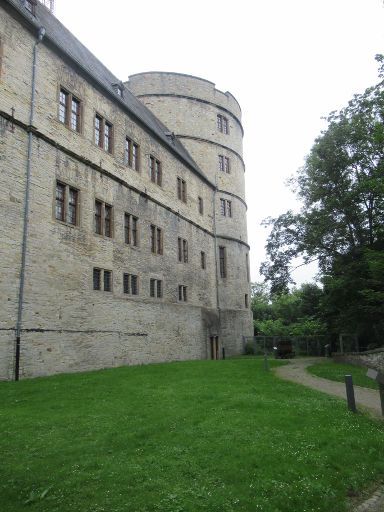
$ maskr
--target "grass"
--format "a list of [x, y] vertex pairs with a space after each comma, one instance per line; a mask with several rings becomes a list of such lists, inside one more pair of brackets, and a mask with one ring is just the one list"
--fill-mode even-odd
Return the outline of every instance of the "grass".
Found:
[[384, 425], [365, 416], [350, 414], [342, 401], [277, 378], [270, 372], [264, 372], [261, 359], [191, 362], [133, 367], [0, 384], [0, 490], [2, 510], [9, 512], [30, 511], [37, 512], [245, 512], [340, 512], [345, 510], [347, 497], [384, 476]]
[[353, 383], [358, 386], [374, 389], [378, 389], [378, 383], [372, 379], [371, 379], [366, 376], [367, 368], [341, 363], [336, 363], [332, 361], [327, 361], [307, 367], [307, 369], [311, 374], [331, 380], [341, 382], [345, 382], [344, 375], [352, 375]]

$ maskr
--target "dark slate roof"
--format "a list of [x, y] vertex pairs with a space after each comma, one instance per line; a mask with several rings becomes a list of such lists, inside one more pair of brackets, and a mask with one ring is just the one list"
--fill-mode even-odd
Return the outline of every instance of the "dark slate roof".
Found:
[[170, 130], [128, 90], [124, 89], [123, 98], [118, 96], [113, 84], [121, 84], [120, 80], [115, 76], [43, 5], [37, 1], [35, 17], [25, 8], [23, 0], [0, 0], [12, 5], [21, 15], [27, 25], [36, 27], [36, 36], [38, 28], [44, 27], [46, 31], [43, 42], [47, 40], [59, 51], [66, 56], [102, 87], [102, 89], [122, 107], [132, 114], [147, 127], [152, 134], [159, 139], [175, 154], [207, 182], [214, 186], [212, 182], [208, 179], [179, 140], [170, 136]]

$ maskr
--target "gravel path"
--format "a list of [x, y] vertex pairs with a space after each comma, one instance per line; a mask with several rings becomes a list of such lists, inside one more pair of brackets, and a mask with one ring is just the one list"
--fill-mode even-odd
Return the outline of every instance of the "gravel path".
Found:
[[[301, 358], [303, 359], [292, 360], [286, 365], [274, 369], [275, 373], [281, 378], [307, 386], [341, 398], [346, 400], [345, 384], [310, 375], [306, 370], [308, 366], [322, 362], [325, 358]], [[357, 409], [363, 409], [378, 418], [383, 419], [379, 395], [379, 391], [355, 386], [355, 398]], [[355, 506], [351, 512], [384, 512], [384, 487], [379, 487], [371, 497], [358, 506]]]
[[[325, 358], [303, 358], [301, 359], [291, 360], [289, 364], [279, 367], [274, 370], [277, 375], [284, 379], [299, 383], [317, 390], [342, 398], [346, 400], [346, 391], [344, 383], [329, 380], [311, 375], [305, 370], [308, 366], [322, 362]], [[356, 406], [367, 411], [376, 417], [383, 418], [381, 411], [381, 407], [379, 393], [377, 390], [369, 389], [354, 385]]]

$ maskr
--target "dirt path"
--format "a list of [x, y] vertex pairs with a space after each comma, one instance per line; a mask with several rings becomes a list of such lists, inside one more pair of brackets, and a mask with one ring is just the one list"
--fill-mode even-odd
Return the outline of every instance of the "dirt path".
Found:
[[[344, 383], [329, 380], [311, 375], [305, 370], [308, 366], [322, 362], [325, 358], [303, 358], [301, 359], [290, 360], [289, 364], [279, 367], [274, 370], [277, 375], [281, 378], [302, 384], [307, 386], [341, 398], [346, 400], [346, 392]], [[382, 418], [379, 392], [375, 390], [354, 386], [355, 392], [355, 399], [357, 408], [364, 409], [377, 417]]]
[[[308, 366], [322, 362], [325, 358], [303, 358], [301, 359], [291, 360], [289, 364], [273, 369], [280, 378], [299, 383], [306, 386], [341, 398], [346, 400], [346, 392], [344, 383], [332, 381], [309, 374], [306, 370]], [[379, 391], [355, 386], [355, 399], [357, 408], [365, 410], [376, 417], [383, 419], [379, 395]], [[384, 512], [384, 487], [380, 487], [376, 491], [370, 498], [362, 503], [358, 506], [352, 506], [352, 512]]]

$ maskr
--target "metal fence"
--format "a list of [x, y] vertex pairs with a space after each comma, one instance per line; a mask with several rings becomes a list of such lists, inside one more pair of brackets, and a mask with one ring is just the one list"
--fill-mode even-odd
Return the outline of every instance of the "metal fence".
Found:
[[330, 340], [329, 336], [323, 335], [311, 336], [263, 336], [243, 337], [243, 354], [249, 354], [262, 355], [275, 353], [275, 349], [279, 344], [290, 343], [292, 344], [292, 350], [295, 355], [304, 356], [326, 356], [326, 351], [325, 346], [329, 344]]

